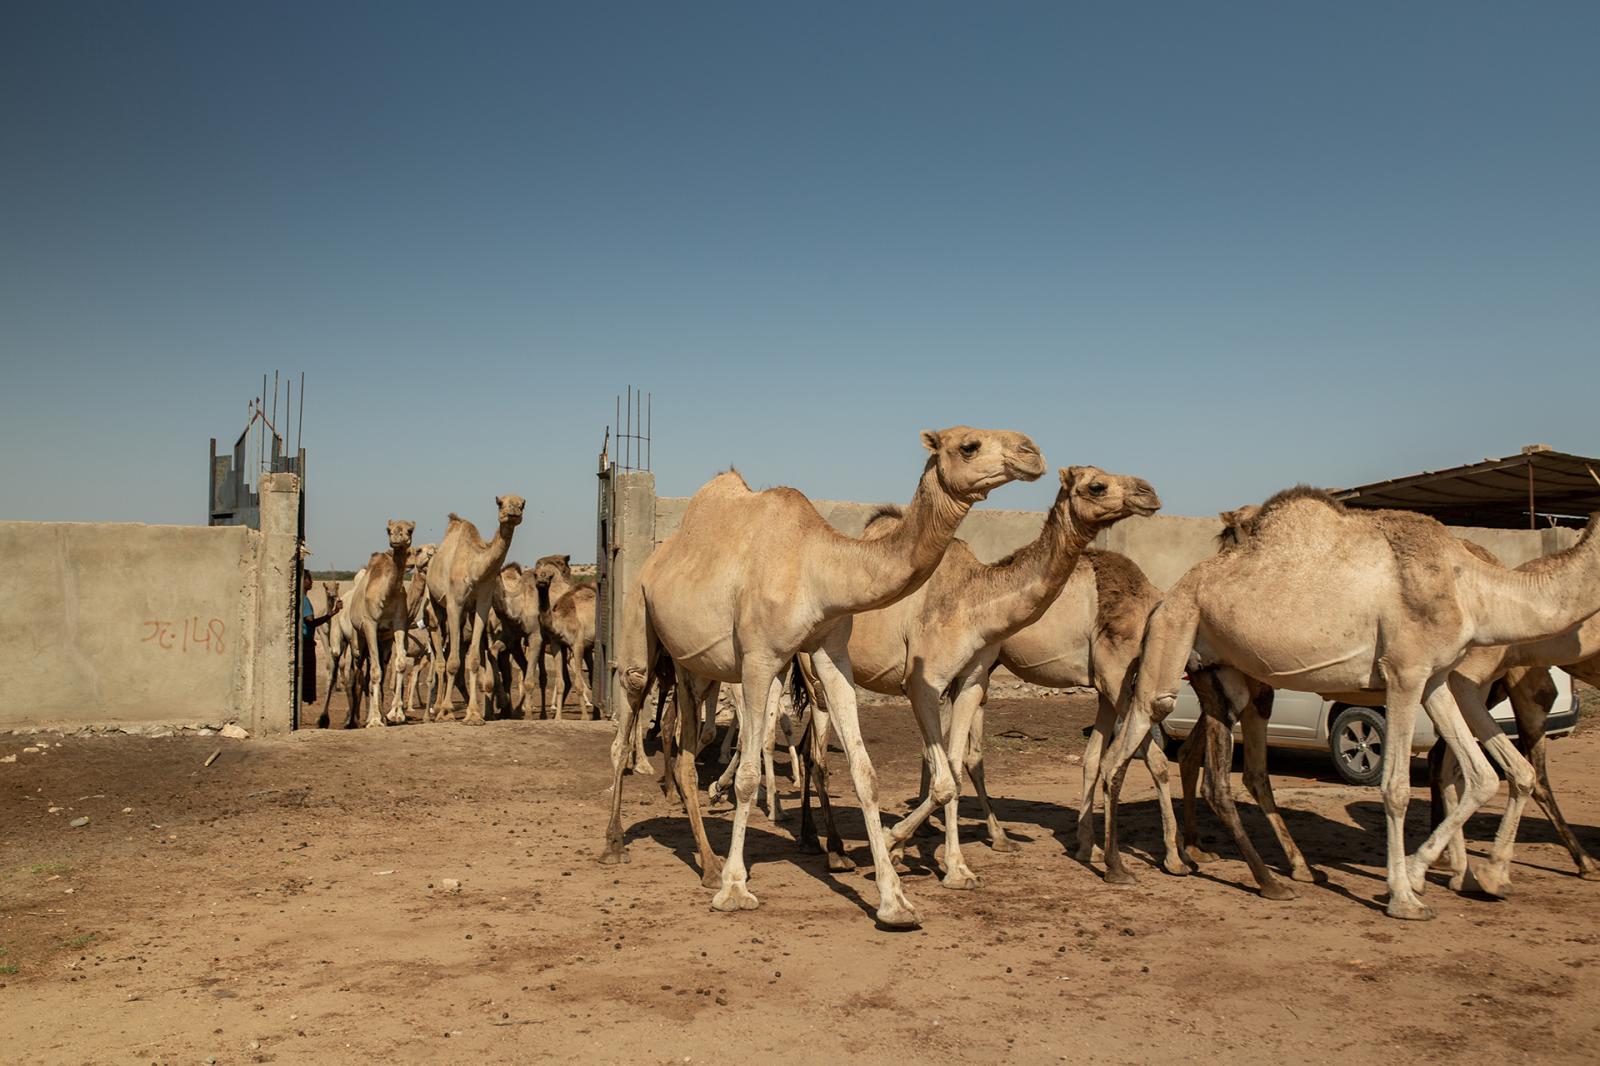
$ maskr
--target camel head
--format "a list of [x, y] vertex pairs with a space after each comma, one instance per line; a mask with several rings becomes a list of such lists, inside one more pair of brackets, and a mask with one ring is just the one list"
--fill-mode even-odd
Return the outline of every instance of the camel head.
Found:
[[521, 523], [526, 502], [523, 498], [517, 495], [496, 496], [495, 500], [498, 510], [498, 521], [500, 525], [515, 527]]
[[956, 426], [944, 430], [923, 432], [922, 441], [933, 456], [940, 482], [945, 491], [959, 499], [970, 502], [984, 499], [991, 490], [1013, 480], [1034, 481], [1042, 475], [1046, 468], [1042, 454], [1032, 439], [1024, 434], [1010, 431], [977, 429], [965, 426]]
[[1090, 528], [1104, 527], [1130, 516], [1147, 516], [1159, 510], [1161, 503], [1153, 487], [1145, 480], [1135, 477], [1111, 474], [1092, 466], [1075, 466], [1059, 470], [1061, 489], [1056, 505], [1066, 502], [1079, 526]]
[[1224, 526], [1217, 536], [1218, 547], [1236, 546], [1244, 541], [1248, 535], [1249, 528], [1261, 510], [1258, 505], [1247, 505], [1235, 510], [1220, 512], [1219, 518]]
[[409, 568], [414, 568], [420, 572], [425, 572], [437, 550], [437, 544], [428, 543], [411, 547], [407, 562]]
[[340, 582], [336, 581], [323, 581], [324, 600], [325, 604], [331, 605], [338, 598], [340, 587]]
[[388, 539], [391, 549], [409, 549], [415, 526], [415, 522], [402, 520], [390, 520], [387, 524]]
[[570, 555], [548, 555], [536, 561], [533, 573], [535, 585], [541, 590], [548, 590], [553, 580], [560, 576], [570, 582], [571, 575], [570, 566]]

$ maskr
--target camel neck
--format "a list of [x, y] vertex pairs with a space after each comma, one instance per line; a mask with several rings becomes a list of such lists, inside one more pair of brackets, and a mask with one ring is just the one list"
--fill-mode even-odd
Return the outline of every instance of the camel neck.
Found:
[[477, 576], [479, 580], [489, 573], [498, 571], [502, 565], [508, 552], [514, 527], [506, 523], [499, 523], [494, 536], [485, 547], [485, 551], [478, 561], [478, 571]]
[[572, 588], [572, 582], [564, 575], [558, 573], [549, 583], [538, 587], [538, 606], [541, 617], [548, 619], [554, 603], [559, 602], [564, 595]]
[[1600, 536], [1595, 536], [1600, 516], [1592, 515], [1578, 544], [1550, 560], [1535, 571], [1507, 571], [1463, 552], [1469, 561], [1464, 568], [1476, 593], [1474, 643], [1481, 645], [1512, 644], [1544, 639], [1575, 627], [1600, 610]]
[[984, 568], [978, 579], [980, 591], [966, 597], [970, 602], [986, 603], [989, 615], [988, 624], [998, 633], [1010, 633], [1036, 620], [1058, 596], [1072, 573], [1083, 551], [1092, 541], [1098, 529], [1081, 522], [1072, 512], [1069, 494], [1063, 489], [1050, 511], [1038, 536], [1003, 564]]
[[836, 552], [836, 565], [820, 576], [828, 585], [828, 602], [847, 614], [876, 609], [898, 600], [921, 586], [936, 568], [973, 502], [950, 495], [940, 482], [934, 460], [928, 460], [916, 494], [895, 529], [878, 539], [846, 540]]

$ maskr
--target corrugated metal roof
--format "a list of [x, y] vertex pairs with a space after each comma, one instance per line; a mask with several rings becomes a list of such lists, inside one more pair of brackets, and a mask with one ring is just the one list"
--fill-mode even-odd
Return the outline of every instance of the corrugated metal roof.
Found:
[[1425, 472], [1335, 491], [1334, 495], [1351, 507], [1408, 509], [1433, 516], [1446, 524], [1507, 528], [1530, 528], [1530, 494], [1538, 528], [1554, 524], [1581, 526], [1591, 512], [1600, 511], [1600, 459], [1555, 451], [1543, 445], [1530, 445], [1519, 454], [1438, 471]]

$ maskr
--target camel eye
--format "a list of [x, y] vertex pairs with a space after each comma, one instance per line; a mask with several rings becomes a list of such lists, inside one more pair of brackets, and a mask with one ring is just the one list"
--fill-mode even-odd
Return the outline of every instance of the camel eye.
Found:
[[960, 452], [966, 458], [970, 459], [976, 456], [981, 448], [979, 442], [966, 442], [960, 446]]
[[1096, 482], [1089, 485], [1089, 490], [1090, 494], [1097, 497], [1102, 496], [1106, 493], [1107, 487], [1104, 483]]

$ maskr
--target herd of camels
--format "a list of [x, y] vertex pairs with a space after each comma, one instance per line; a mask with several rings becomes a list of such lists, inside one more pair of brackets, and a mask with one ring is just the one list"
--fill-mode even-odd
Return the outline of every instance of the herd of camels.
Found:
[[[744, 856], [746, 829], [765, 774], [774, 812], [771, 753], [781, 709], [803, 710], [792, 764], [803, 790], [799, 842], [827, 853], [830, 871], [850, 870], [829, 806], [826, 755], [834, 730], [845, 752], [870, 844], [882, 926], [915, 928], [920, 920], [899, 879], [904, 845], [941, 811], [943, 886], [969, 890], [980, 883], [962, 857], [957, 807], [965, 778], [972, 779], [994, 850], [1017, 849], [992, 811], [982, 763], [983, 715], [991, 671], [1002, 665], [1026, 683], [1095, 689], [1099, 707], [1084, 756], [1075, 857], [1104, 863], [1108, 883], [1133, 882], [1118, 845], [1117, 802], [1129, 762], [1142, 758], [1157, 788], [1167, 872], [1179, 875], [1216, 858], [1199, 847], [1193, 814], [1198, 791], [1227, 826], [1266, 899], [1293, 899], [1295, 890], [1263, 862], [1236, 813], [1229, 780], [1234, 727], [1244, 736], [1245, 780], [1286, 856], [1293, 882], [1314, 876], [1276, 807], [1266, 769], [1266, 726], [1276, 688], [1387, 709], [1382, 795], [1387, 825], [1387, 914], [1427, 920], [1424, 872], [1443, 861], [1453, 890], [1506, 895], [1517, 826], [1530, 795], [1545, 809], [1585, 879], [1600, 880], [1600, 870], [1563, 819], [1548, 780], [1542, 723], [1552, 704], [1551, 667], [1600, 685], [1600, 514], [1571, 548], [1510, 570], [1433, 519], [1410, 512], [1348, 509], [1324, 492], [1299, 486], [1223, 516], [1217, 550], [1162, 593], [1127, 556], [1090, 547], [1097, 533], [1128, 516], [1153, 514], [1161, 503], [1147, 481], [1079, 465], [1059, 470], [1060, 488], [1035, 541], [987, 565], [954, 535], [969, 510], [1006, 482], [1038, 480], [1047, 466], [1026, 434], [958, 426], [921, 435], [929, 455], [910, 505], [880, 509], [857, 539], [835, 531], [802, 493], [787, 487], [754, 492], [735, 470], [716, 476], [692, 497], [679, 528], [647, 558], [617, 623], [615, 664], [626, 698], [616, 712], [610, 818], [600, 862], [628, 861], [621, 816], [624, 776], [641, 764], [652, 687], [664, 764], [660, 786], [683, 805], [716, 910], [756, 908]], [[424, 672], [433, 677], [428, 719], [449, 716], [458, 692], [466, 698], [465, 723], [483, 723], [485, 697], [509, 708], [513, 659], [522, 672], [519, 708], [535, 684], [559, 718], [566, 676], [588, 714], [596, 593], [573, 582], [567, 556], [545, 556], [530, 571], [504, 562], [525, 501], [502, 496], [493, 539], [454, 514], [441, 545], [411, 546], [412, 522], [390, 522], [389, 543], [357, 578], [329, 637], [336, 658], [352, 648], [352, 724], [364, 688], [370, 726], [403, 721]], [[908, 697], [923, 744], [924, 786], [916, 809], [887, 826], [857, 715], [856, 687]], [[716, 856], [702, 820], [697, 754], [713, 734], [722, 688], [734, 690], [738, 750], [730, 769], [735, 806], [726, 859]], [[1417, 713], [1428, 715], [1445, 751], [1435, 763], [1436, 825], [1414, 853], [1405, 851], [1411, 743]], [[1172, 709], [1183, 680], [1191, 681], [1203, 713], [1179, 755], [1184, 797], [1181, 835], [1168, 784], [1168, 760], [1151, 732]], [[1491, 757], [1509, 782], [1509, 798], [1487, 860], [1469, 862], [1461, 830], [1499, 786]], [[1521, 735], [1508, 739], [1487, 709], [1503, 695], [1511, 697]], [[391, 707], [380, 715], [385, 661], [394, 665]], [[1104, 846], [1096, 848], [1093, 812], [1104, 794]], [[810, 815], [814, 789], [827, 841], [819, 840]]]
[[[453, 716], [453, 691], [466, 695], [465, 725], [485, 723], [484, 679], [491, 679], [491, 700], [504, 711], [524, 711], [532, 687], [540, 691], [540, 715], [561, 716], [569, 677], [583, 717], [594, 710], [588, 677], [595, 639], [595, 588], [575, 582], [568, 555], [543, 556], [530, 568], [506, 561], [515, 528], [521, 523], [526, 501], [518, 495], [499, 496], [496, 535], [486, 543], [473, 523], [452, 512], [441, 544], [411, 545], [415, 523], [392, 519], [388, 524], [389, 551], [374, 553], [343, 597], [338, 582], [324, 582], [325, 602], [340, 605], [329, 626], [330, 680], [318, 726], [329, 726], [329, 706], [347, 658], [349, 707], [345, 727], [358, 725], [366, 701], [366, 727], [405, 722], [407, 708], [416, 706], [424, 676], [432, 680], [425, 718], [436, 721]], [[523, 681], [514, 700], [510, 692], [512, 661], [516, 661]], [[387, 711], [379, 713], [388, 675], [393, 692]]]

